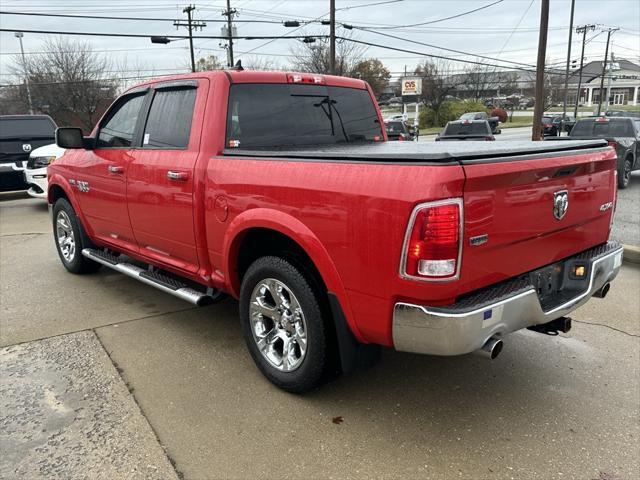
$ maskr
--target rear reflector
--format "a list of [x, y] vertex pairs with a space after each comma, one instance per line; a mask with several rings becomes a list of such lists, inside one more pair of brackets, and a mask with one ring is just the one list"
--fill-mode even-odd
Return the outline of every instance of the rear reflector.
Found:
[[400, 271], [401, 277], [428, 280], [442, 280], [458, 278], [459, 268], [462, 216], [462, 199], [450, 199], [441, 201], [422, 204], [417, 206], [412, 213], [405, 237]]

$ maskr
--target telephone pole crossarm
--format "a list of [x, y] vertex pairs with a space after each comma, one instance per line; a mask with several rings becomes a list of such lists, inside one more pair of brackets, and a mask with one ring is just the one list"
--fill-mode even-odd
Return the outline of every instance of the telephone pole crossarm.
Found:
[[201, 29], [206, 27], [206, 23], [201, 21], [195, 21], [192, 17], [192, 12], [197, 8], [193, 5], [189, 5], [183, 9], [183, 13], [187, 13], [187, 22], [182, 22], [178, 20], [174, 21], [174, 26], [177, 28], [182, 27], [186, 27], [188, 31], [190, 50], [191, 71], [194, 72], [196, 71], [194, 49], [193, 42], [193, 31], [197, 29]]

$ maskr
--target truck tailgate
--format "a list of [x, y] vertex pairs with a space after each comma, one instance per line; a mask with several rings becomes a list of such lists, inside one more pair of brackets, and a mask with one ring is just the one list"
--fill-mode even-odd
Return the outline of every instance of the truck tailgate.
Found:
[[462, 160], [466, 178], [464, 189], [464, 232], [461, 279], [463, 291], [469, 291], [538, 268], [607, 241], [613, 214], [616, 191], [615, 165], [616, 159], [614, 150], [606, 147], [579, 151], [488, 160]]

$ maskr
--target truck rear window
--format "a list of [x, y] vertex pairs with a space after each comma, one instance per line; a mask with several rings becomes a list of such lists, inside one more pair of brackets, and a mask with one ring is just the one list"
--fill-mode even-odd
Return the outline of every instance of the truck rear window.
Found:
[[487, 135], [491, 134], [491, 133], [487, 126], [486, 122], [476, 122], [474, 123], [449, 123], [446, 127], [444, 134], [448, 136], [471, 135]]
[[374, 103], [367, 90], [339, 87], [312, 85], [278, 84], [237, 84], [231, 86], [227, 122], [227, 147], [236, 147], [245, 148], [333, 144], [352, 142], [367, 142], [379, 140], [382, 136], [381, 129]]
[[47, 137], [54, 138], [56, 126], [50, 118], [46, 117], [27, 117], [15, 118], [0, 118], [0, 138], [4, 139], [15, 138], [24, 138]]
[[605, 121], [594, 119], [579, 120], [572, 129], [570, 136], [584, 136], [600, 138], [617, 137], [635, 137], [632, 124], [629, 119], [616, 119], [612, 118]]

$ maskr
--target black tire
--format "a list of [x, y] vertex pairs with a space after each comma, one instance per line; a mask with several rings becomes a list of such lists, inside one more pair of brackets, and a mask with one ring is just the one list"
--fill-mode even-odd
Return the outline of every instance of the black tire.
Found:
[[630, 183], [631, 173], [633, 165], [633, 159], [630, 157], [626, 157], [625, 159], [619, 167], [618, 172], [618, 189], [626, 189]]
[[[94, 247], [84, 231], [72, 206], [66, 198], [59, 198], [53, 206], [53, 231], [55, 244], [61, 261], [64, 267], [70, 272], [76, 274], [81, 274], [92, 273], [98, 270], [101, 265], [83, 256], [81, 252], [83, 248], [90, 248]], [[72, 239], [74, 243], [73, 253], [72, 256], [66, 246], [62, 248], [60, 239], [63, 235]], [[58, 224], [59, 220], [63, 221], [65, 228]], [[62, 232], [68, 225], [68, 232]], [[71, 231], [73, 235], [68, 235]]]
[[[300, 393], [317, 388], [330, 378], [331, 364], [328, 347], [330, 335], [327, 325], [323, 320], [320, 295], [312, 288], [312, 283], [291, 262], [279, 257], [267, 256], [258, 259], [249, 267], [243, 278], [240, 293], [240, 316], [244, 337], [251, 356], [262, 374], [279, 388], [292, 393]], [[270, 279], [274, 279], [281, 283], [292, 293], [302, 309], [305, 324], [306, 352], [299, 365], [293, 371], [282, 371], [272, 364], [258, 346], [251, 320], [251, 305], [254, 300], [254, 290]], [[276, 331], [275, 322], [272, 331]]]

